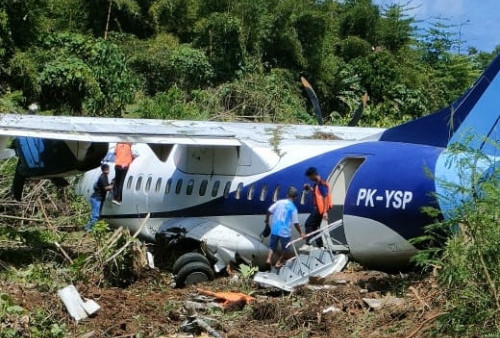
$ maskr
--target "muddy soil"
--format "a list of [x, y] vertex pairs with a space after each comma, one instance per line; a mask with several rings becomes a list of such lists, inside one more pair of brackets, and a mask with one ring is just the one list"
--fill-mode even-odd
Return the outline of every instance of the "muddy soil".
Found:
[[[311, 285], [289, 294], [274, 290], [259, 289], [240, 278], [222, 277], [212, 282], [183, 289], [172, 289], [170, 276], [152, 269], [140, 280], [126, 288], [102, 287], [80, 283], [76, 285], [82, 296], [94, 300], [101, 306], [101, 310], [91, 318], [86, 319], [77, 324], [68, 314], [55, 292], [43, 292], [19, 283], [1, 282], [0, 289], [11, 296], [17, 303], [31, 312], [41, 309], [65, 323], [72, 337], [152, 337], [156, 336], [185, 337], [187, 333], [181, 333], [179, 328], [186, 318], [185, 302], [196, 299], [198, 288], [214, 291], [247, 291], [257, 299], [240, 310], [226, 311], [219, 309], [210, 309], [199, 314], [213, 319], [219, 332], [224, 336], [233, 337], [417, 337], [426, 335], [427, 329], [433, 325], [433, 319], [442, 306], [442, 299], [432, 277], [412, 273], [392, 275], [375, 271], [359, 271], [346, 269], [348, 271], [332, 275], [325, 279], [311, 281]], [[372, 310], [362, 298], [389, 299], [396, 296], [404, 299], [400, 303], [387, 305], [378, 310]]]

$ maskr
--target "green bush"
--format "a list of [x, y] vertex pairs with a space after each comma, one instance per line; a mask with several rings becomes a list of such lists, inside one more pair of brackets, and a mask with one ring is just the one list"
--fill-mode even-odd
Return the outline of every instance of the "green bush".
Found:
[[39, 82], [41, 89], [40, 97], [43, 108], [53, 109], [57, 112], [68, 111], [78, 115], [84, 113], [95, 116], [120, 116], [126, 105], [133, 100], [136, 82], [128, 68], [124, 56], [115, 44], [101, 39], [93, 39], [78, 34], [62, 33], [47, 37], [43, 42], [44, 53], [40, 52], [38, 63], [40, 71]]
[[201, 119], [205, 116], [201, 116], [196, 106], [189, 102], [188, 102], [186, 93], [177, 87], [172, 87], [166, 92], [157, 93], [153, 98], [147, 97], [140, 102], [135, 114], [142, 118], [155, 119], [185, 119], [196, 120]]
[[500, 198], [500, 168], [485, 173], [480, 167], [494, 168], [494, 161], [479, 151], [458, 146], [453, 149], [456, 153], [449, 165], [459, 168], [459, 172], [463, 174], [461, 183], [442, 182], [449, 193], [441, 197], [455, 205], [460, 202], [446, 220], [427, 227], [428, 235], [415, 241], [431, 240], [435, 243], [445, 243], [441, 246], [431, 247], [422, 251], [416, 257], [416, 262], [426, 267], [439, 267], [438, 279], [444, 291], [447, 301], [445, 307], [446, 312], [439, 318], [440, 324], [439, 331], [453, 336], [474, 336], [495, 335], [500, 332], [500, 212], [499, 204]]
[[173, 50], [168, 59], [167, 62], [168, 67], [166, 76], [170, 79], [171, 85], [176, 85], [181, 88], [188, 90], [205, 87], [209, 84], [214, 75], [213, 69], [204, 53], [200, 50], [192, 48], [187, 45], [182, 45], [178, 48]]

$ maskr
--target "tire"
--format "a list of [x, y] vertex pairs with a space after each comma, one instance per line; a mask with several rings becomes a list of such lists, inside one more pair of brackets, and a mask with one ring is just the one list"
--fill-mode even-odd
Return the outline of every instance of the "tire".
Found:
[[179, 271], [175, 277], [176, 287], [184, 287], [202, 282], [214, 280], [214, 272], [211, 267], [203, 262], [199, 262], [195, 261], [187, 264], [181, 267]]
[[177, 275], [180, 270], [183, 266], [193, 262], [202, 262], [209, 266], [210, 266], [210, 263], [207, 258], [203, 255], [197, 252], [190, 252], [182, 255], [176, 260], [172, 268], [172, 274]]

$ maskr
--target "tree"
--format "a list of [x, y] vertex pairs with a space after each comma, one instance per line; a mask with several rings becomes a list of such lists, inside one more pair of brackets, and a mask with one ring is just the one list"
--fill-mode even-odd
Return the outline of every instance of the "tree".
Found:
[[195, 46], [203, 49], [207, 55], [210, 62], [214, 68], [217, 81], [226, 81], [231, 79], [235, 76], [235, 72], [242, 67], [243, 57], [243, 48], [240, 40], [241, 32], [240, 28], [241, 24], [240, 20], [229, 14], [223, 13], [213, 13], [206, 19], [199, 21], [197, 32], [197, 36], [195, 42]]

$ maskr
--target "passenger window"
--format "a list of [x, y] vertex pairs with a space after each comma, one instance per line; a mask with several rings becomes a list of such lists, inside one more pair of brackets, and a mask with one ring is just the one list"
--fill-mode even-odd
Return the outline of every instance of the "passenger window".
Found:
[[220, 181], [215, 181], [213, 186], [212, 193], [212, 197], [216, 197], [218, 194], [220, 183]]
[[224, 197], [227, 199], [229, 197], [231, 186], [231, 181], [228, 181], [225, 186], [224, 191]]
[[252, 200], [254, 195], [255, 189], [255, 184], [252, 184], [249, 189], [247, 194], [247, 198], [248, 200]]
[[171, 189], [172, 184], [172, 180], [173, 179], [169, 178], [166, 185], [165, 190], [165, 194], [169, 194]]
[[208, 181], [207, 180], [203, 180], [201, 183], [199, 190], [199, 195], [201, 196], [205, 196], [208, 184]]
[[237, 187], [236, 194], [235, 192], [235, 197], [236, 199], [240, 199], [241, 198], [241, 194], [243, 187], [243, 183], [239, 183]]
[[265, 201], [267, 196], [268, 188], [268, 184], [264, 184], [261, 189], [260, 196], [260, 201]]
[[138, 177], [135, 188], [136, 193], [138, 191], [139, 191], [142, 184], [142, 176]]
[[303, 189], [301, 196], [300, 203], [302, 205], [306, 204], [308, 192], [307, 190]]
[[152, 181], [152, 177], [148, 177], [147, 182], [146, 180], [145, 191], [147, 194], [150, 190]]
[[275, 202], [279, 199], [280, 193], [280, 189], [281, 189], [280, 185], [277, 185], [274, 191], [273, 198], [273, 202]]
[[158, 178], [156, 184], [155, 188], [155, 192], [160, 192], [161, 188], [162, 180], [162, 178]]
[[126, 187], [127, 189], [131, 189], [133, 178], [133, 176], [129, 176]]
[[177, 182], [175, 192], [176, 194], [180, 194], [182, 188], [183, 180], [181, 179], [180, 178]]
[[194, 179], [190, 179], [188, 182], [186, 190], [186, 194], [188, 195], [192, 195], [193, 190], [194, 186]]

